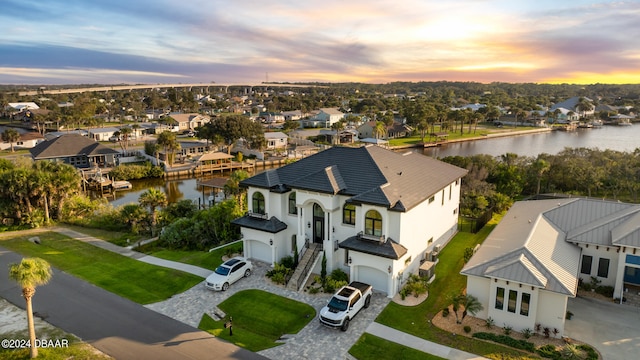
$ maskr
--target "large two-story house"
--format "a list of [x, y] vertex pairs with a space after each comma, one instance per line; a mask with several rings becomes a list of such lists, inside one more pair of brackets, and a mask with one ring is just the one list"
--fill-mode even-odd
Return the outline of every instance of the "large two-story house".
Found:
[[272, 264], [286, 256], [293, 255], [297, 248], [301, 254], [321, 248], [312, 260], [309, 272], [320, 273], [322, 253], [326, 255], [328, 272], [342, 268], [352, 279], [372, 284], [374, 289], [384, 292], [390, 297], [396, 294], [410, 273], [416, 273], [428, 250], [442, 248], [457, 231], [461, 179], [468, 171], [417, 153], [398, 153], [371, 145], [358, 148], [334, 147], [280, 168], [263, 172], [241, 182], [248, 191], [249, 213], [233, 222], [241, 227], [245, 256]]
[[462, 274], [467, 275], [467, 293], [478, 298], [484, 309], [475, 315], [483, 319], [492, 318], [496, 325], [510, 326], [515, 330], [534, 329], [536, 325], [558, 330], [558, 337], [563, 335], [568, 298], [576, 296], [579, 280], [588, 283], [594, 282], [613, 288], [613, 298], [622, 299], [640, 294], [640, 205], [591, 199], [554, 199], [549, 200], [524, 201], [515, 203], [462, 270]]

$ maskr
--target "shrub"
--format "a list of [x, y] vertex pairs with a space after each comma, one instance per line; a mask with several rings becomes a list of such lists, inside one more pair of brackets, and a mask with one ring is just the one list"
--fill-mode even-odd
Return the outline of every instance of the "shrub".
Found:
[[503, 333], [508, 336], [508, 334], [509, 336], [512, 330], [512, 327], [505, 324], [503, 327]]
[[511, 347], [528, 351], [534, 352], [536, 346], [532, 343], [524, 340], [518, 340], [511, 337], [510, 336], [493, 334], [493, 333], [478, 332], [471, 335], [475, 338], [492, 341], [506, 345]]
[[595, 288], [595, 292], [604, 296], [611, 298], [613, 297], [614, 289], [612, 286], [598, 286]]
[[442, 315], [443, 317], [447, 317], [449, 315], [450, 311], [448, 307], [446, 307], [442, 309]]
[[463, 329], [465, 332], [466, 333], [470, 333], [471, 331], [471, 327], [469, 325], [465, 325]]
[[543, 335], [544, 333], [545, 338], [549, 338], [550, 336], [551, 331], [550, 328], [546, 327], [544, 327], [543, 331]]
[[295, 262], [293, 257], [291, 256], [285, 256], [280, 260], [280, 264], [289, 269], [294, 269], [295, 267]]
[[567, 320], [571, 320], [573, 315], [575, 315], [570, 311], [566, 311], [566, 313], [565, 317]]
[[474, 253], [474, 249], [471, 247], [469, 247], [465, 249], [464, 254], [464, 262], [465, 264], [470, 260]]
[[531, 329], [527, 328], [526, 328], [522, 330], [522, 334], [525, 339], [529, 339], [533, 334], [533, 331]]
[[536, 353], [545, 358], [556, 359], [561, 359], [562, 355], [556, 348], [557, 347], [551, 344], [547, 344], [536, 349]]
[[584, 351], [587, 355], [586, 360], [598, 360], [599, 357], [597, 352], [590, 346], [585, 344], [581, 345], [576, 346], [581, 350]]
[[486, 327], [490, 329], [491, 328], [494, 326], [495, 322], [491, 317], [488, 317], [486, 320]]
[[338, 269], [333, 270], [330, 275], [331, 278], [337, 281], [341, 281], [348, 282], [349, 280], [349, 276], [342, 270], [338, 268]]

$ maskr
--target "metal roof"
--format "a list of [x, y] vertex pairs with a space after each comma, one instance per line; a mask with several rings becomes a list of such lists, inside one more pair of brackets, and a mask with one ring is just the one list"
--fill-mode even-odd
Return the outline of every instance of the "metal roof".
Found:
[[503, 279], [539, 287], [552, 291], [574, 296], [576, 292], [580, 259], [580, 248], [573, 243], [595, 244], [605, 246], [625, 246], [640, 247], [640, 206], [609, 201], [590, 199], [554, 199], [550, 200], [524, 201], [515, 203], [488, 237], [480, 248], [463, 269], [461, 274]]

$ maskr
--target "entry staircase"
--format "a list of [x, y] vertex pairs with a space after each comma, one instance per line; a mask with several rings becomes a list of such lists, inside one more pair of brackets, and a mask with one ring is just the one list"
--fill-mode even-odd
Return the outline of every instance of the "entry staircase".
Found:
[[300, 290], [308, 278], [312, 269], [320, 258], [320, 252], [322, 248], [321, 244], [311, 243], [308, 247], [299, 261], [298, 265], [292, 276], [287, 284], [287, 289], [298, 291]]

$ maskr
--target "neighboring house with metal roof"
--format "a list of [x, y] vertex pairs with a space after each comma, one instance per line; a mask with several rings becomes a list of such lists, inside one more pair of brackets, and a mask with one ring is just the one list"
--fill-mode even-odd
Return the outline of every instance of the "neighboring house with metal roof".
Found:
[[[299, 276], [300, 284], [311, 273], [320, 273], [322, 252], [327, 255], [327, 272], [340, 268], [350, 275], [350, 279], [369, 283], [378, 290], [394, 296], [411, 273], [417, 273], [427, 251], [445, 245], [457, 231], [461, 180], [467, 170], [415, 153], [401, 154], [375, 146], [357, 147], [334, 147], [285, 166], [258, 174], [241, 182], [241, 186], [248, 188], [249, 213], [233, 222], [241, 227], [245, 256], [273, 264], [299, 250], [302, 261], [293, 277]], [[307, 250], [316, 255], [310, 257], [308, 272], [300, 274]]]
[[640, 286], [640, 252], [636, 253], [640, 248], [640, 206], [616, 202], [590, 199], [555, 199], [549, 200], [523, 201], [515, 203], [461, 271], [462, 275], [467, 275], [467, 293], [478, 298], [484, 309], [475, 315], [482, 319], [492, 318], [496, 324], [510, 326], [515, 330], [534, 329], [537, 324], [559, 331], [558, 336], [563, 336], [568, 297], [576, 297], [579, 280], [589, 284], [593, 278], [598, 280], [602, 286], [614, 287], [614, 298], [623, 298], [625, 288], [629, 286]]
[[39, 160], [60, 161], [74, 166], [78, 168], [103, 167], [115, 166], [119, 152], [95, 141], [85, 136], [77, 134], [64, 134], [52, 139], [41, 142], [29, 150], [34, 160]]

